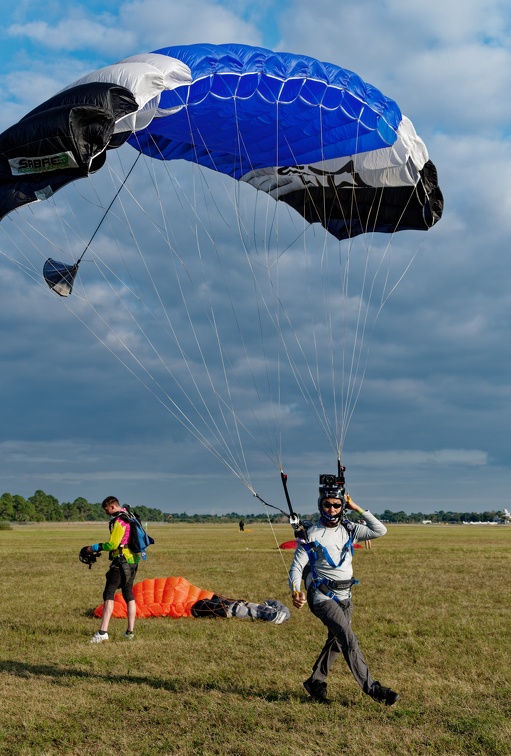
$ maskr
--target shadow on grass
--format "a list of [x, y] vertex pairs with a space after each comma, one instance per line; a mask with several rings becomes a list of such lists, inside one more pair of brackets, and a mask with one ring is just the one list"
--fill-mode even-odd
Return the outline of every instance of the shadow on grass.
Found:
[[[99, 673], [73, 668], [60, 667], [55, 665], [41, 664], [32, 664], [5, 660], [0, 662], [0, 673], [4, 672], [27, 679], [33, 676], [47, 677], [52, 678], [56, 681], [75, 678], [83, 681], [87, 679], [113, 684], [119, 684], [146, 685], [158, 690], [164, 690], [170, 693], [183, 693], [190, 689], [194, 689], [202, 691], [216, 691], [222, 693], [239, 695], [245, 698], [249, 697], [261, 699], [271, 702], [287, 702], [296, 701], [298, 696], [304, 703], [319, 705], [308, 696], [302, 696], [300, 692], [291, 694], [273, 689], [256, 691], [236, 684], [231, 681], [227, 684], [197, 681], [182, 682], [179, 678], [165, 679], [127, 674], [120, 674]], [[336, 704], [350, 705], [342, 700]]]

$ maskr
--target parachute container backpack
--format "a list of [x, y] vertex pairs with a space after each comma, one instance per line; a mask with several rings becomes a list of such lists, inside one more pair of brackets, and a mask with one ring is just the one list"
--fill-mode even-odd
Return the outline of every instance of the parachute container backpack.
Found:
[[147, 532], [144, 528], [137, 514], [128, 507], [126, 507], [126, 512], [120, 513], [119, 518], [130, 524], [130, 533], [128, 545], [129, 548], [132, 552], [140, 555], [142, 560], [147, 559], [146, 550], [150, 545], [154, 544], [154, 540]]

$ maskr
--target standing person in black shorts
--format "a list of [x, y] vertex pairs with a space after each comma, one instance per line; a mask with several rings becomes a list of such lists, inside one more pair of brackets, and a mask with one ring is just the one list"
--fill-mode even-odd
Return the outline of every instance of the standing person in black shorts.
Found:
[[132, 589], [141, 556], [130, 551], [128, 544], [130, 536], [130, 523], [122, 517], [126, 511], [119, 503], [117, 497], [109, 496], [102, 503], [102, 507], [111, 518], [109, 523], [110, 537], [107, 542], [93, 544], [87, 548], [87, 553], [95, 553], [108, 550], [111, 564], [106, 576], [106, 583], [103, 598], [104, 602], [102, 620], [100, 628], [91, 639], [90, 643], [99, 643], [109, 640], [108, 628], [114, 607], [114, 597], [116, 590], [120, 589], [127, 605], [128, 617], [128, 627], [123, 636], [127, 639], [132, 640], [134, 636], [134, 626], [136, 614], [136, 606]]

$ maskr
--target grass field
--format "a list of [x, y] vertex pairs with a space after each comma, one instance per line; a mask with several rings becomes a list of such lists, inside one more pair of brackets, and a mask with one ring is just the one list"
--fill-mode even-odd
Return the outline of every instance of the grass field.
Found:
[[[125, 620], [111, 620], [109, 644], [91, 645], [88, 641], [99, 625], [91, 612], [101, 601], [107, 559], [103, 556], [90, 571], [76, 557], [81, 546], [104, 539], [106, 526], [98, 523], [13, 526], [13, 530], [0, 532], [3, 583], [0, 622], [0, 754], [147, 754], [332, 755], [341, 753], [388, 754], [511, 754], [511, 526], [390, 526], [387, 536], [373, 543], [373, 549], [355, 551], [354, 626], [373, 676], [401, 693], [401, 700], [389, 710], [362, 694], [340, 658], [329, 679], [330, 706], [315, 704], [301, 687], [326, 636], [323, 626], [304, 607], [282, 626], [238, 620], [152, 619], [137, 621], [135, 642], [122, 642]], [[279, 551], [269, 525], [254, 525], [244, 534], [234, 525], [154, 525], [150, 529], [156, 541], [139, 572], [139, 578], [181, 575], [202, 588], [258, 602], [275, 597], [291, 606], [285, 578], [293, 553]], [[274, 532], [278, 543], [293, 537], [289, 526], [277, 525]]]

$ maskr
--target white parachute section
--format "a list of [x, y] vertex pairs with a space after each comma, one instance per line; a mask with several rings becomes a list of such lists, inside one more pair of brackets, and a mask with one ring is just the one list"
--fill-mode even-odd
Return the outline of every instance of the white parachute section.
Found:
[[192, 84], [191, 72], [188, 66], [176, 59], [163, 55], [147, 53], [131, 56], [122, 60], [115, 64], [94, 71], [69, 84], [62, 92], [86, 84], [104, 83], [113, 84], [126, 88], [134, 95], [138, 105], [138, 111], [118, 119], [115, 125], [114, 133], [137, 132], [150, 124], [154, 117], [161, 117], [178, 111], [182, 105], [166, 110], [159, 110], [161, 94], [165, 90], [169, 91], [181, 86]]

